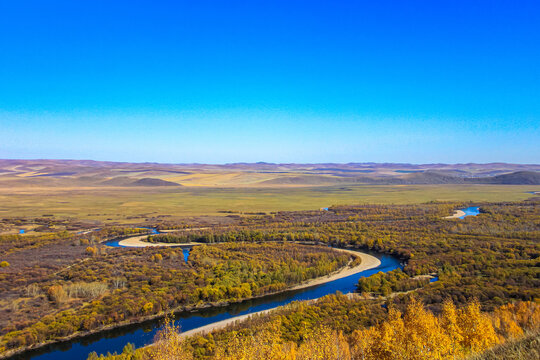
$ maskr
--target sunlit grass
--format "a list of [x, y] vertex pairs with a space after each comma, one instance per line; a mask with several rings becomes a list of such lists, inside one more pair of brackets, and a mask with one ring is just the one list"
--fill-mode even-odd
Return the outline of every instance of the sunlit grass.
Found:
[[338, 204], [389, 203], [402, 204], [435, 201], [515, 201], [527, 199], [532, 196], [528, 191], [540, 191], [540, 186], [458, 185], [380, 185], [376, 186], [360, 185], [353, 186], [258, 188], [211, 188], [207, 187], [161, 188], [156, 187], [152, 188], [26, 188], [20, 191], [0, 188], [0, 217], [23, 216], [40, 216], [47, 214], [64, 217], [69, 216], [83, 219], [116, 220], [126, 221], [130, 216], [139, 218], [160, 215], [169, 215], [181, 217], [208, 215], [225, 215], [223, 211], [232, 211], [242, 213], [318, 209]]

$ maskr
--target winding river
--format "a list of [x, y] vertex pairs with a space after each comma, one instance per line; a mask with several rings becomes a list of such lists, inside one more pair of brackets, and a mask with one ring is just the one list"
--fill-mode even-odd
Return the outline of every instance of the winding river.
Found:
[[[182, 331], [188, 331], [203, 326], [239, 316], [249, 314], [282, 306], [294, 301], [315, 299], [339, 291], [343, 293], [349, 293], [355, 291], [358, 280], [362, 277], [368, 277], [379, 272], [386, 272], [403, 267], [396, 257], [374, 253], [369, 253], [382, 261], [378, 267], [322, 284], [307, 288], [289, 291], [222, 307], [205, 309], [192, 312], [183, 312], [176, 315], [175, 322], [181, 327]], [[103, 331], [99, 333], [70, 341], [51, 345], [15, 356], [10, 359], [61, 360], [86, 359], [89, 353], [94, 351], [100, 354], [120, 352], [127, 343], [133, 343], [137, 348], [151, 343], [156, 333], [162, 325], [163, 320], [159, 319], [115, 329]]]
[[[182, 249], [184, 260], [187, 264], [189, 257], [190, 252], [191, 248], [195, 245], [183, 244], [179, 244], [179, 245], [175, 247], [179, 247]], [[126, 239], [115, 239], [104, 242], [103, 244], [112, 247], [131, 247], [120, 244], [122, 243], [120, 242]], [[161, 232], [154, 228], [144, 228], [152, 231], [149, 235], [162, 234]]]

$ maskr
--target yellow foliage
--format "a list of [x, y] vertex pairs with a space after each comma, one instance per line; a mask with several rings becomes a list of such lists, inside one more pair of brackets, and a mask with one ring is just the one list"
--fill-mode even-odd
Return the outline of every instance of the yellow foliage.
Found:
[[294, 360], [294, 345], [290, 344], [283, 344], [280, 338], [279, 324], [274, 322], [269, 324], [267, 328], [249, 337], [239, 335], [238, 333], [234, 333], [227, 343], [217, 348], [214, 359], [221, 360]]
[[[265, 323], [248, 333], [231, 331], [226, 339], [217, 344], [213, 359], [220, 360], [410, 360], [453, 359], [465, 357], [472, 353], [482, 352], [507, 338], [517, 337], [524, 333], [524, 329], [533, 330], [540, 328], [540, 305], [530, 302], [525, 302], [502, 306], [490, 315], [481, 312], [479, 303], [475, 300], [462, 309], [457, 309], [451, 301], [444, 301], [441, 314], [437, 316], [425, 309], [422, 303], [412, 298], [404, 314], [392, 306], [389, 311], [387, 320], [371, 328], [355, 330], [347, 339], [342, 333], [326, 327], [305, 330], [303, 338], [299, 344], [283, 340], [281, 329], [281, 318]], [[148, 359], [168, 359], [191, 360], [193, 356], [177, 329], [171, 323], [161, 331], [155, 344], [151, 348]]]
[[192, 360], [193, 356], [190, 351], [186, 350], [185, 342], [184, 338], [180, 335], [179, 329], [172, 321], [168, 321], [163, 328], [157, 335], [154, 344], [148, 350], [148, 359], [157, 360]]
[[409, 305], [406, 313], [404, 317], [405, 327], [405, 331], [403, 343], [406, 353], [411, 354], [410, 359], [438, 359], [447, 357], [451, 352], [452, 347], [450, 338], [441, 327], [439, 323], [439, 319], [434, 316], [431, 312], [425, 310], [423, 304], [413, 299]]
[[430, 312], [425, 310], [424, 306], [419, 302], [413, 299], [407, 308], [406, 314], [402, 317], [400, 312], [395, 309], [390, 309], [388, 320], [368, 331], [355, 334], [355, 339], [361, 342], [353, 346], [354, 352], [358, 354], [358, 358], [365, 359], [409, 359], [414, 360], [441, 359], [449, 357], [453, 353], [452, 339], [440, 325], [441, 321]]
[[153, 303], [152, 302], [148, 302], [146, 303], [145, 303], [142, 309], [143, 312], [146, 313], [150, 313], [148, 312], [152, 311], [153, 307]]
[[373, 345], [376, 331], [375, 328], [370, 328], [368, 329], [363, 329], [355, 330], [351, 336], [351, 353], [353, 359], [361, 360], [365, 360], [374, 358], [374, 351]]
[[92, 256], [96, 255], [97, 252], [97, 248], [95, 247], [88, 246], [85, 251], [86, 251], [86, 253]]
[[496, 309], [493, 315], [493, 319], [497, 332], [505, 338], [516, 338], [523, 335], [523, 329], [537, 329], [540, 325], [540, 305], [533, 302], [520, 302], [516, 304], [508, 304]]
[[468, 349], [472, 352], [480, 352], [500, 342], [499, 341], [492, 323], [488, 315], [484, 314], [480, 311], [480, 305], [478, 301], [474, 301], [458, 312], [458, 325], [459, 333], [463, 338], [461, 342], [462, 347]]
[[68, 300], [68, 297], [65, 291], [61, 285], [53, 285], [47, 290], [47, 294], [50, 300], [56, 303], [57, 304], [61, 304]]
[[306, 340], [301, 344], [296, 352], [290, 352], [289, 354], [291, 359], [302, 360], [340, 360], [351, 359], [351, 354], [349, 345], [341, 332], [339, 333], [327, 328], [321, 328], [306, 335]]
[[327, 328], [322, 327], [313, 331], [307, 332], [303, 343], [299, 346], [293, 343], [286, 343], [281, 340], [279, 328], [279, 323], [273, 322], [269, 327], [258, 332], [252, 336], [245, 336], [235, 333], [224, 345], [217, 348], [215, 356], [213, 358], [217, 360], [347, 360], [351, 359], [350, 347], [346, 339], [342, 334]]

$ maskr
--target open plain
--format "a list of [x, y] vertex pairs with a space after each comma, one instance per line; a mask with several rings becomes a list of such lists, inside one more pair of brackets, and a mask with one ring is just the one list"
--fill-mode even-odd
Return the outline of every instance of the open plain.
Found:
[[370, 164], [325, 164], [317, 165], [285, 164], [178, 165], [115, 163], [53, 160], [1, 160], [0, 165], [0, 217], [40, 217], [44, 216], [67, 217], [107, 223], [140, 223], [157, 219], [177, 221], [196, 217], [210, 223], [227, 221], [226, 217], [283, 211], [316, 210], [336, 205], [353, 204], [406, 204], [436, 201], [470, 202], [487, 201], [520, 201], [531, 197], [533, 192], [540, 191], [540, 182], [537, 165], [489, 164], [450, 165]]

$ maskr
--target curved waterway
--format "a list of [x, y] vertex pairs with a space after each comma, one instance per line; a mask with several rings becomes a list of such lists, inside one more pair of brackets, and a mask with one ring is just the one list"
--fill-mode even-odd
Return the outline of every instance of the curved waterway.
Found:
[[[125, 246], [120, 244], [121, 241], [127, 239], [125, 238], [115, 238], [117, 239], [110, 240], [103, 242], [104, 245], [112, 247], [128, 247], [130, 246]], [[150, 230], [150, 233], [146, 235], [152, 235], [163, 234], [156, 229], [157, 228], [142, 227], [141, 228]], [[132, 237], [134, 235], [132, 235], [128, 237]]]
[[[182, 249], [184, 260], [187, 264], [189, 257], [190, 252], [191, 248], [195, 245], [183, 244], [177, 244], [179, 245], [174, 247], [179, 247]], [[104, 242], [103, 244], [107, 246], [114, 247], [120, 247], [129, 248], [130, 246], [121, 245], [120, 242], [124, 240], [126, 240], [121, 238], [119, 239], [115, 239]], [[149, 235], [162, 234], [157, 229], [153, 228], [144, 228], [152, 231]]]
[[[339, 291], [343, 293], [349, 293], [355, 291], [358, 280], [362, 277], [368, 277], [379, 272], [386, 272], [403, 267], [399, 260], [392, 256], [370, 253], [382, 262], [378, 267], [360, 272], [337, 280], [307, 288], [285, 292], [222, 307], [200, 310], [193, 312], [183, 312], [175, 315], [175, 322], [181, 327], [182, 331], [186, 331], [238, 316], [249, 314], [282, 306], [294, 301], [315, 299]], [[132, 343], [137, 347], [141, 347], [151, 343], [157, 331], [161, 328], [163, 320], [159, 319], [102, 332], [82, 338], [62, 343], [50, 345], [43, 348], [12, 357], [12, 359], [59, 360], [86, 359], [89, 353], [94, 351], [100, 354], [120, 352], [127, 343]]]

